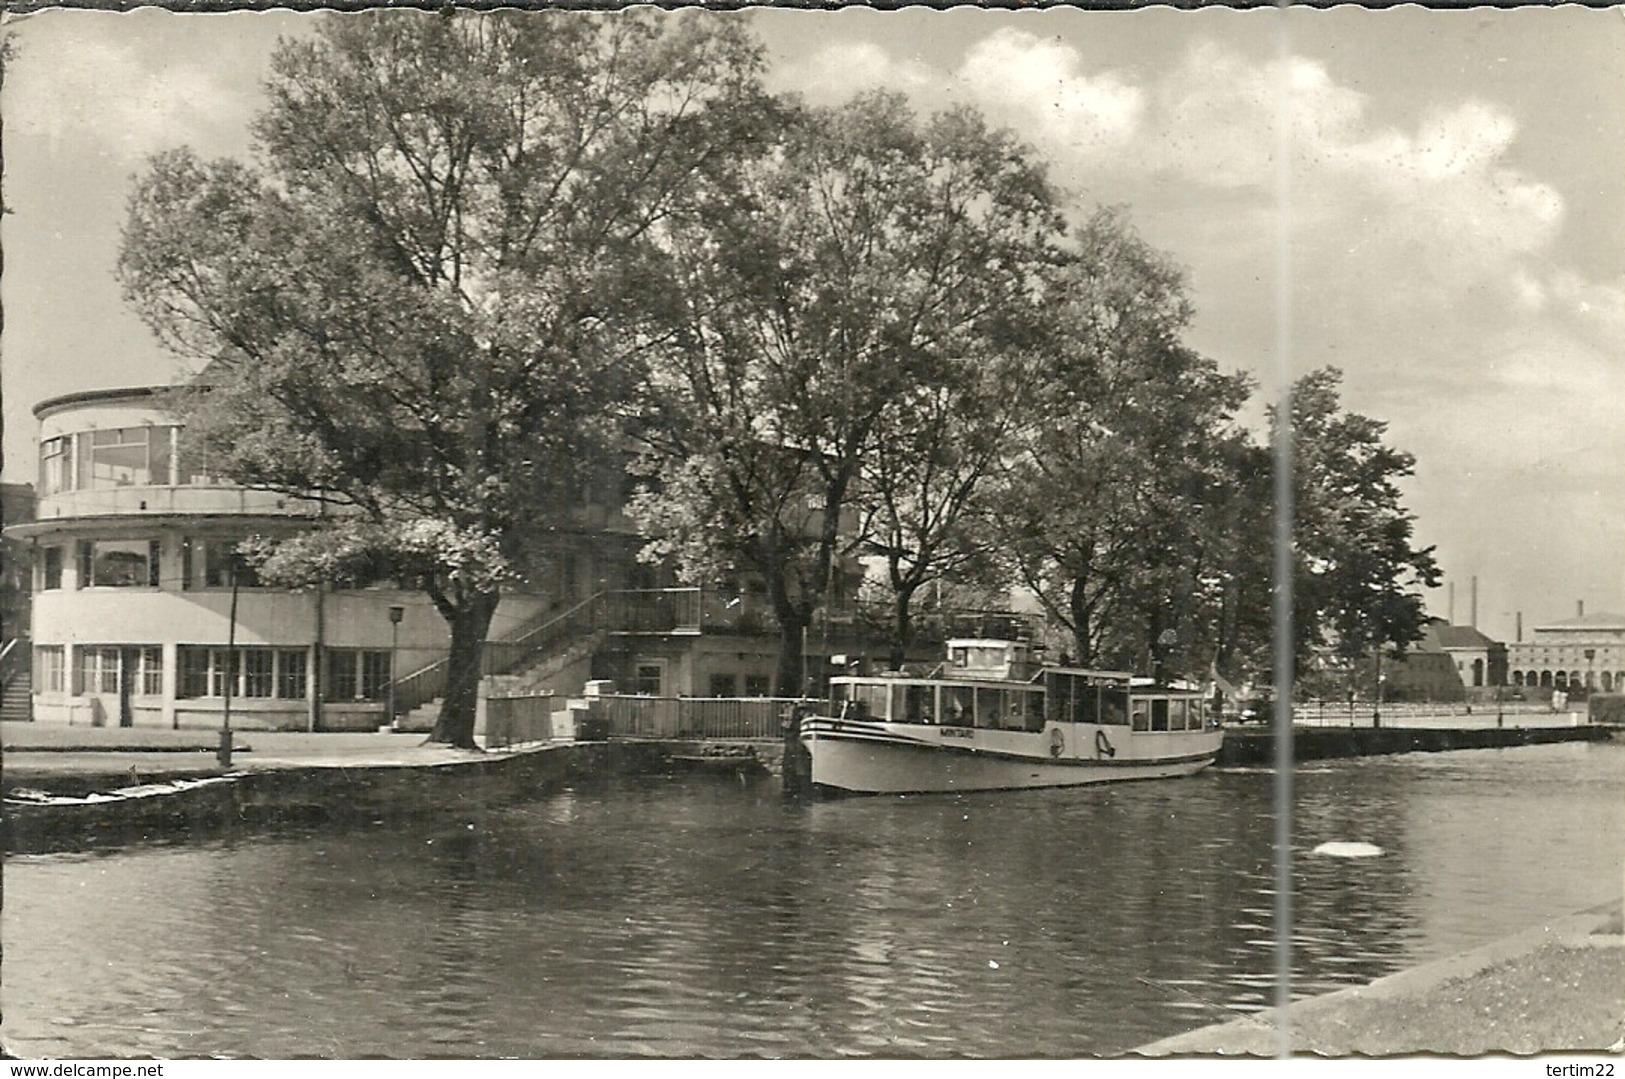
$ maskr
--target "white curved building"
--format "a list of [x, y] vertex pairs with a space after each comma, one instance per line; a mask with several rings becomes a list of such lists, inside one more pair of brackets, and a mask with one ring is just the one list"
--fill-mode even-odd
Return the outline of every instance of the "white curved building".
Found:
[[[391, 670], [414, 671], [446, 654], [446, 624], [423, 593], [355, 581], [348, 587], [297, 590], [261, 587], [250, 575], [239, 578], [234, 632], [229, 557], [233, 544], [253, 534], [273, 535], [310, 526], [324, 511], [319, 503], [230, 485], [210, 476], [206, 461], [188, 458], [176, 423], [162, 408], [163, 387], [86, 391], [43, 401], [33, 411], [41, 422], [35, 519], [6, 529], [32, 549], [33, 720], [107, 726], [219, 727], [230, 691], [233, 727], [304, 730], [373, 729], [385, 723]], [[516, 595], [498, 615], [521, 618], [540, 601]], [[234, 636], [239, 659], [234, 672], [229, 668], [227, 646]]]

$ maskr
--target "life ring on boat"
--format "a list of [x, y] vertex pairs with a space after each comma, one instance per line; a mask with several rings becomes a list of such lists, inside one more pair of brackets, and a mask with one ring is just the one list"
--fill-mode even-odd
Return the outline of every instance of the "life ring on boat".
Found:
[[1114, 758], [1116, 751], [1108, 739], [1104, 730], [1097, 730], [1095, 734], [1095, 747], [1097, 759], [1103, 757]]
[[1065, 738], [1061, 729], [1057, 727], [1052, 730], [1050, 741], [1050, 755], [1054, 758], [1060, 758], [1064, 752], [1065, 746]]

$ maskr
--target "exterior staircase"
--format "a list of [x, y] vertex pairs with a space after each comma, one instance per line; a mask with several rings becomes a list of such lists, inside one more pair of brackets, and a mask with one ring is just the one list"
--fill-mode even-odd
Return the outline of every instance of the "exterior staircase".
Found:
[[[493, 690], [516, 692], [545, 688], [584, 669], [583, 682], [589, 677], [592, 655], [603, 644], [607, 593], [599, 593], [564, 612], [532, 619], [501, 639], [488, 640], [485, 645], [480, 699]], [[396, 683], [398, 707], [395, 728], [404, 731], [431, 731], [442, 706], [446, 661], [442, 660]]]
[[24, 671], [9, 678], [4, 683], [3, 694], [0, 698], [0, 721], [9, 722], [27, 722], [32, 720], [32, 693], [28, 672]]
[[26, 642], [14, 637], [0, 649], [0, 722], [32, 722], [32, 693], [31, 656]]

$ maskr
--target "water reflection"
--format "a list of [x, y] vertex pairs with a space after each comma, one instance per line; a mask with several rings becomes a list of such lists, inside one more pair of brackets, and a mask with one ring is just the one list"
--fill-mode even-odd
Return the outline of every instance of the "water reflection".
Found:
[[[1111, 1052], [1269, 1005], [1274, 971], [1271, 782], [1267, 772], [1238, 770], [1167, 783], [1009, 795], [784, 803], [772, 788], [687, 781], [612, 781], [522, 805], [484, 807], [416, 827], [302, 831], [92, 854], [15, 857], [6, 867], [4, 1039], [28, 1055], [463, 1056], [1074, 1056]], [[1300, 995], [1352, 985], [1617, 896], [1625, 838], [1625, 746], [1573, 745], [1340, 762], [1300, 772], [1297, 782], [1294, 972]], [[1332, 840], [1376, 843], [1386, 854], [1358, 860], [1311, 857], [1315, 845]]]

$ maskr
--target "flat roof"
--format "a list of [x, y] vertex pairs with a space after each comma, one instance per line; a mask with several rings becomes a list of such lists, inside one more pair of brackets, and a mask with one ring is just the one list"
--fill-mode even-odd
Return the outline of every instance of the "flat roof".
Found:
[[36, 404], [32, 410], [35, 419], [42, 419], [53, 413], [81, 405], [108, 403], [153, 397], [176, 388], [172, 386], [142, 386], [134, 387], [80, 391], [46, 399]]

